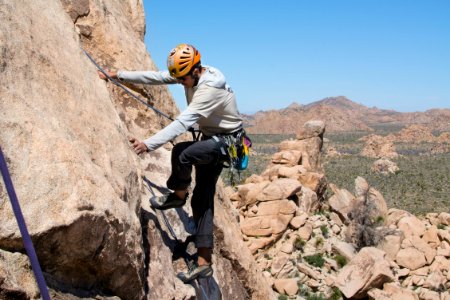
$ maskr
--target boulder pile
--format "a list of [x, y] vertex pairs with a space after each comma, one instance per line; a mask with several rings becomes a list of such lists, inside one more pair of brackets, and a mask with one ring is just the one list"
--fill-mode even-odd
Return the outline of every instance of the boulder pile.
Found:
[[230, 198], [238, 212], [242, 237], [274, 291], [274, 296], [286, 295], [290, 299], [303, 299], [314, 296], [318, 299], [339, 299], [343, 297], [357, 299], [450, 299], [450, 213], [429, 213], [425, 217], [419, 218], [408, 212], [393, 208], [389, 210], [382, 195], [363, 178], [357, 176], [353, 193], [329, 183], [333, 195], [324, 200], [326, 181], [320, 165], [320, 154], [324, 125], [319, 121], [307, 122], [302, 132], [297, 135], [297, 139], [282, 142], [277, 153], [273, 155], [271, 163], [261, 175], [253, 175], [235, 190], [228, 188]]
[[373, 134], [364, 137], [358, 140], [365, 142], [364, 147], [360, 154], [361, 156], [377, 158], [396, 158], [399, 156], [397, 152], [392, 139]]

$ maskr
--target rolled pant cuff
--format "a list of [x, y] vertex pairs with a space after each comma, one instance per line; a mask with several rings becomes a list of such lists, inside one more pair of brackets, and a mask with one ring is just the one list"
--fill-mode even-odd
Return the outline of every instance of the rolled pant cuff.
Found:
[[213, 248], [213, 236], [211, 235], [196, 235], [194, 241], [196, 248]]

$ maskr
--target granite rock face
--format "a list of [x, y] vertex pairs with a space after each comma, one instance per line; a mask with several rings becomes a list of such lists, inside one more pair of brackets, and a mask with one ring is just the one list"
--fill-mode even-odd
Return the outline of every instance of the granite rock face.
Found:
[[[164, 186], [170, 170], [170, 153], [166, 147], [148, 154], [137, 156], [129, 146], [128, 137], [146, 138], [167, 125], [169, 121], [137, 101], [111, 83], [99, 79], [96, 68], [85, 55], [84, 50], [106, 69], [157, 70], [144, 45], [145, 23], [142, 0], [110, 1], [106, 0], [16, 1], [6, 0], [0, 3], [0, 144], [6, 157], [23, 213], [53, 299], [192, 299], [196, 297], [195, 289], [176, 278], [177, 265], [171, 261], [174, 243], [160, 217], [148, 207], [148, 198], [152, 193], [143, 180], [143, 175], [157, 186]], [[216, 242], [221, 245], [221, 252], [214, 256], [215, 276], [213, 282], [206, 283], [211, 293], [221, 293], [237, 300], [243, 294], [256, 299], [270, 299], [270, 290], [261, 274], [252, 265], [250, 251], [232, 250], [235, 232], [228, 229], [230, 221], [237, 223], [228, 208], [218, 208], [217, 235]], [[0, 266], [0, 294], [16, 295], [29, 299], [40, 298], [25, 256], [17, 257], [17, 252], [24, 252], [21, 236], [2, 179], [0, 185]], [[164, 113], [174, 117], [180, 112], [165, 86], [126, 85], [131, 91]], [[172, 225], [180, 237], [184, 239], [189, 218], [187, 209], [172, 215]], [[21, 260], [13, 268], [11, 262]]]

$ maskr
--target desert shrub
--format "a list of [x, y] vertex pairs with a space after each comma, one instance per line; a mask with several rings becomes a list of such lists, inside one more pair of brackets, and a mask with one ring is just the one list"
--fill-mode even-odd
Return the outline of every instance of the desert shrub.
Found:
[[325, 225], [321, 225], [320, 228], [321, 231], [323, 236], [326, 238], [328, 237], [329, 231], [327, 226]]
[[305, 247], [306, 241], [304, 241], [301, 237], [297, 237], [294, 242], [294, 248], [300, 251], [304, 251], [303, 250], [304, 245]]
[[324, 242], [322, 238], [321, 237], [317, 237], [315, 241], [315, 246], [318, 247], [322, 246]]
[[341, 291], [336, 287], [335, 286], [332, 290], [332, 294], [330, 295], [329, 300], [339, 300], [343, 298]]
[[353, 243], [358, 250], [364, 247], [371, 246], [376, 246], [383, 237], [393, 232], [394, 231], [386, 227], [378, 228], [379, 225], [377, 221], [380, 219], [372, 217], [378, 212], [376, 206], [374, 202], [368, 200], [367, 194], [366, 194], [363, 201], [359, 202], [348, 215], [350, 222], [350, 226], [353, 231], [351, 236], [349, 242]]
[[285, 295], [279, 295], [278, 298], [278, 300], [288, 300], [288, 297]]
[[314, 266], [321, 268], [324, 265], [325, 261], [321, 253], [317, 253], [317, 254], [306, 256], [303, 257], [306, 262], [311, 265]]
[[384, 217], [382, 216], [377, 216], [374, 221], [374, 222], [376, 225], [380, 225], [384, 224]]
[[307, 296], [309, 294], [309, 290], [308, 286], [304, 284], [299, 281], [298, 283], [297, 281], [297, 285], [299, 289], [297, 293], [298, 295], [303, 296]]
[[334, 256], [334, 260], [335, 260], [339, 267], [342, 267], [346, 265], [347, 263], [347, 259], [343, 256], [339, 254], [338, 254]]
[[324, 297], [323, 293], [319, 293], [321, 294], [312, 294], [307, 296], [306, 299], [309, 300], [325, 300], [325, 295]]

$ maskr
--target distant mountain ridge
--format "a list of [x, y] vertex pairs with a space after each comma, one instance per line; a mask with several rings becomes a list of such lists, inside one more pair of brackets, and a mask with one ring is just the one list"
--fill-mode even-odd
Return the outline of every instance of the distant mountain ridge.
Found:
[[283, 109], [277, 110], [260, 111], [251, 115], [244, 115], [244, 122], [249, 133], [285, 134], [290, 133], [296, 133], [305, 122], [314, 119], [318, 119], [323, 120], [326, 124], [327, 131], [331, 132], [348, 131], [373, 131], [373, 127], [379, 125], [389, 125], [406, 126], [412, 124], [421, 124], [432, 130], [442, 131], [446, 131], [450, 130], [450, 109], [431, 109], [424, 112], [403, 113], [392, 110], [381, 109], [374, 107], [370, 108], [358, 103], [354, 102], [343, 96], [329, 97], [306, 105], [302, 105], [295, 102]]

